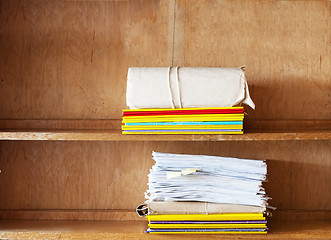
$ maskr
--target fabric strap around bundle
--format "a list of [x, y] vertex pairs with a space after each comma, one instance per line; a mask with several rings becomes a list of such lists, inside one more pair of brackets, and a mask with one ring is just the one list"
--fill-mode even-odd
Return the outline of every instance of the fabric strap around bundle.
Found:
[[190, 67], [133, 67], [128, 69], [127, 84], [127, 96], [126, 94], [127, 105], [130, 109], [153, 108], [187, 108], [230, 107], [245, 104], [254, 109], [255, 105], [250, 97], [247, 82], [242, 68], [227, 68], [205, 67], [198, 68]]

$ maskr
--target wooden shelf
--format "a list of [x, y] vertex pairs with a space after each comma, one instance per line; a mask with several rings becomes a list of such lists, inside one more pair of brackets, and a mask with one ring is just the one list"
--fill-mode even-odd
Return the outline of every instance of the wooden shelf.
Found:
[[45, 140], [68, 141], [277, 141], [300, 140], [331, 140], [331, 130], [325, 130], [282, 132], [260, 132], [258, 133], [250, 132], [240, 135], [123, 135], [120, 130], [40, 130], [42, 129], [34, 130], [10, 130], [7, 129], [0, 131], [0, 140]]
[[[151, 235], [144, 233], [147, 227], [147, 221], [37, 221], [15, 220], [0, 220], [0, 237], [6, 239], [93, 239], [161, 239], [162, 235]], [[272, 221], [268, 222], [269, 232], [267, 235], [226, 235], [226, 239], [263, 239], [268, 238], [272, 239], [315, 238], [321, 238], [325, 239], [331, 237], [331, 221]], [[196, 239], [197, 235], [171, 235], [171, 239]], [[198, 239], [209, 239], [218, 238], [223, 235], [200, 235]]]

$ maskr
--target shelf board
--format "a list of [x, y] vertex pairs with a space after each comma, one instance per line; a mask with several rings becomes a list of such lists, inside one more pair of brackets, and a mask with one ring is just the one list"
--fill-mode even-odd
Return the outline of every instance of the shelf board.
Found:
[[16, 129], [18, 130], [10, 129], [0, 130], [0, 140], [45, 140], [68, 141], [277, 141], [300, 140], [331, 140], [331, 130], [296, 131], [288, 132], [279, 132], [275, 131], [265, 132], [250, 132], [239, 135], [125, 135], [121, 133], [121, 130], [46, 130], [38, 129], [34, 130]]
[[[4, 239], [160, 239], [161, 235], [150, 235], [143, 232], [147, 227], [147, 221], [38, 221], [16, 220], [0, 220], [0, 237]], [[305, 221], [301, 220], [291, 221], [272, 221], [268, 222], [269, 232], [267, 235], [226, 235], [226, 239], [262, 239], [269, 238], [273, 239], [314, 238], [321, 238], [325, 239], [331, 237], [331, 221]], [[196, 239], [198, 235], [172, 235], [170, 239]], [[220, 235], [199, 235], [199, 239], [211, 239], [220, 237]]]

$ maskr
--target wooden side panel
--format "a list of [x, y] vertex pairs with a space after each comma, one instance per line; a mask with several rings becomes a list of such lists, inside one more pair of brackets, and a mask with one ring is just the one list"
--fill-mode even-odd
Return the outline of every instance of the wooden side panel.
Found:
[[167, 61], [169, 6], [167, 1], [154, 0], [148, 1], [65, 1], [59, 0], [15, 1], [1, 1], [0, 11], [0, 118], [5, 119], [121, 119], [121, 110], [125, 107], [126, 77], [128, 67], [137, 66], [167, 66]]
[[330, 65], [331, 59], [329, 44], [330, 28], [330, 1], [324, 1], [203, 1], [203, 5], [200, 1], [177, 0], [176, 9], [175, 43], [174, 56], [174, 65], [187, 66], [238, 67], [246, 64], [246, 74], [252, 98], [256, 105], [256, 110], [247, 109], [249, 119], [330, 119], [331, 115], [330, 79], [331, 71]]
[[331, 163], [330, 141], [307, 141], [299, 142], [295, 141], [279, 142], [225, 142], [221, 143], [213, 142], [74, 142], [1, 142], [1, 150], [0, 167], [2, 171], [0, 183], [0, 203], [1, 209], [133, 209], [144, 200], [144, 193], [147, 187], [147, 175], [153, 163], [151, 156], [152, 151], [194, 154], [204, 154], [259, 159], [268, 159], [268, 182], [266, 186], [267, 191], [272, 198], [270, 203], [281, 210], [331, 210], [330, 200], [331, 194], [329, 190]]

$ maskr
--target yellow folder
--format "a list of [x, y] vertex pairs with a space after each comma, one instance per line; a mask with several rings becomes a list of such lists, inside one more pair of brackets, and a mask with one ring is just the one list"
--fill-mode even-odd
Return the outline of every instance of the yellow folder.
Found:
[[209, 228], [265, 228], [267, 227], [266, 224], [234, 224], [236, 223], [226, 224], [219, 223], [217, 224], [148, 224], [148, 225], [151, 229], [154, 228], [161, 229], [165, 228], [169, 229], [174, 228], [181, 228], [179, 229], [186, 228], [200, 228], [204, 229]]
[[228, 213], [226, 214], [180, 214], [158, 215], [146, 215], [147, 220], [150, 221], [223, 221], [221, 220], [227, 221], [254, 220], [265, 220], [264, 214], [262, 213]]

